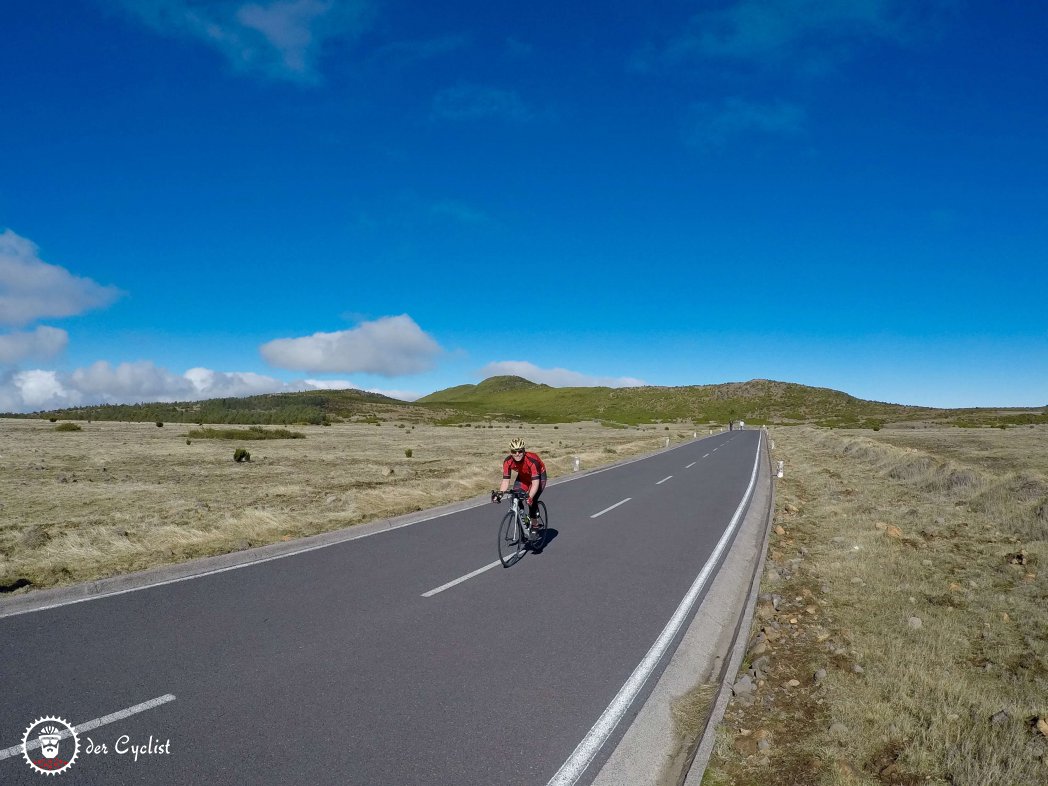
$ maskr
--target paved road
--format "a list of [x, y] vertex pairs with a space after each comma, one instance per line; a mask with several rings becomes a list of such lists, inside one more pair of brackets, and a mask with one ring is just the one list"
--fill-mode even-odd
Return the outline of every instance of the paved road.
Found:
[[[0, 618], [0, 750], [17, 746], [28, 724], [50, 714], [78, 725], [154, 699], [176, 698], [80, 734], [80, 758], [60, 777], [64, 783], [121, 784], [546, 784], [576, 748], [645, 655], [694, 581], [744, 496], [759, 448], [759, 431], [717, 434], [617, 467], [546, 488], [552, 538], [541, 555], [529, 554], [511, 568], [494, 567], [431, 597], [424, 594], [496, 560], [496, 520], [508, 507], [484, 505], [436, 519], [245, 568], [57, 608]], [[0, 783], [42, 783], [19, 753], [0, 757]], [[170, 753], [134, 756], [114, 749], [146, 744], [151, 735], [157, 744], [170, 740]], [[600, 755], [579, 782], [588, 782], [602, 762]], [[108, 753], [86, 753], [87, 737]], [[630, 500], [592, 519], [593, 515], [626, 498]]]

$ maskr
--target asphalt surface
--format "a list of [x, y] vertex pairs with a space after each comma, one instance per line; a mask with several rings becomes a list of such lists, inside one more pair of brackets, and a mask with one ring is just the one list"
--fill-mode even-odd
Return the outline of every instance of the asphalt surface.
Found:
[[[78, 725], [165, 695], [176, 699], [80, 734], [80, 756], [60, 777], [64, 783], [119, 784], [546, 784], [585, 736], [656, 640], [728, 525], [749, 483], [759, 442], [759, 431], [719, 433], [637, 461], [546, 488], [550, 536], [543, 553], [527, 555], [510, 568], [495, 567], [428, 598], [426, 593], [497, 560], [495, 531], [508, 505], [484, 505], [421, 523], [244, 568], [71, 605], [0, 618], [0, 752], [18, 746], [27, 727], [42, 716], [56, 716]], [[20, 752], [0, 757], [0, 784], [41, 783]], [[167, 754], [120, 753], [115, 749], [146, 744], [151, 735], [155, 745], [170, 741]], [[588, 783], [604, 760], [599, 756], [578, 783]], [[629, 496], [630, 500], [598, 517], [590, 517]], [[88, 739], [108, 752], [87, 753]]]

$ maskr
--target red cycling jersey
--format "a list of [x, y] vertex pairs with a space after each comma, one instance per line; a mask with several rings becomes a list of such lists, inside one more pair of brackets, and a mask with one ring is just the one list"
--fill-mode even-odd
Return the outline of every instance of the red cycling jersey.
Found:
[[527, 452], [520, 461], [515, 461], [511, 455], [506, 457], [503, 464], [503, 479], [509, 479], [514, 470], [517, 474], [517, 480], [523, 488], [528, 489], [534, 479], [538, 479], [544, 482], [546, 478], [546, 468], [540, 457], [534, 453]]

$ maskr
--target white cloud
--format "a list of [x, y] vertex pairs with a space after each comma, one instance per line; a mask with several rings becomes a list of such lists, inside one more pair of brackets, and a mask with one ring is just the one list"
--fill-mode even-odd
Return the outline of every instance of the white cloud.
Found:
[[519, 376], [534, 382], [555, 387], [591, 387], [595, 386], [612, 387], [633, 387], [647, 384], [642, 380], [629, 377], [605, 377], [588, 375], [562, 368], [543, 369], [527, 361], [506, 360], [489, 363], [480, 371], [480, 375], [485, 378], [497, 375], [510, 375]]
[[0, 334], [0, 364], [13, 364], [30, 357], [39, 357], [44, 358], [51, 357], [63, 351], [68, 343], [68, 335], [66, 331], [48, 326], [39, 326], [32, 332], [18, 332], [6, 334]]
[[193, 398], [210, 398], [237, 397], [310, 388], [304, 386], [290, 385], [274, 378], [250, 372], [224, 372], [198, 367], [187, 370], [183, 375], [194, 387]]
[[[121, 404], [187, 401], [313, 390], [364, 389], [348, 380], [305, 379], [288, 382], [252, 372], [225, 372], [196, 366], [179, 375], [147, 361], [112, 365], [105, 361], [100, 361], [69, 373], [38, 369], [0, 373], [0, 412], [26, 412], [101, 404]], [[413, 391], [373, 389], [365, 390], [405, 401], [412, 401], [424, 395]]]
[[435, 340], [423, 331], [407, 314], [362, 323], [353, 329], [329, 333], [316, 333], [308, 337], [276, 339], [261, 346], [259, 350], [268, 363], [280, 368], [313, 372], [351, 373], [355, 372], [372, 373], [388, 377], [423, 372], [433, 367], [436, 357], [443, 351]]
[[0, 377], [0, 400], [4, 411], [20, 412], [68, 406], [70, 394], [58, 377], [57, 371], [30, 370], [29, 371], [9, 372]]
[[120, 403], [187, 400], [196, 391], [192, 381], [184, 376], [177, 375], [148, 361], [122, 363], [114, 367], [105, 361], [98, 361], [88, 367], [77, 369], [68, 376], [68, 387], [78, 395], [81, 401], [98, 401], [110, 403]]
[[274, 77], [308, 81], [317, 78], [317, 62], [327, 40], [354, 38], [367, 28], [371, 17], [369, 0], [277, 0], [273, 2], [245, 3], [238, 0], [215, 0], [203, 3], [192, 0], [116, 0], [130, 13], [161, 34], [192, 36], [216, 48], [224, 54], [235, 69], [245, 72], [260, 72]]
[[20, 327], [41, 318], [73, 316], [94, 308], [108, 306], [122, 294], [117, 288], [98, 284], [90, 279], [74, 276], [64, 268], [44, 262], [38, 257], [38, 246], [9, 229], [0, 234], [0, 325]]

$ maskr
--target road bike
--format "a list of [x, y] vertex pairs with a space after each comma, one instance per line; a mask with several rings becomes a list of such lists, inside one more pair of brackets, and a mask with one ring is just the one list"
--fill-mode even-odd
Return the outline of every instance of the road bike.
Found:
[[527, 493], [520, 489], [512, 489], [506, 492], [491, 491], [492, 500], [499, 503], [503, 495], [510, 495], [512, 499], [512, 509], [504, 515], [499, 526], [498, 539], [498, 549], [500, 561], [504, 567], [508, 567], [520, 559], [525, 551], [529, 549], [533, 552], [539, 552], [545, 544], [548, 525], [548, 516], [545, 503], [540, 499], [537, 503], [538, 514], [534, 529], [526, 505]]

